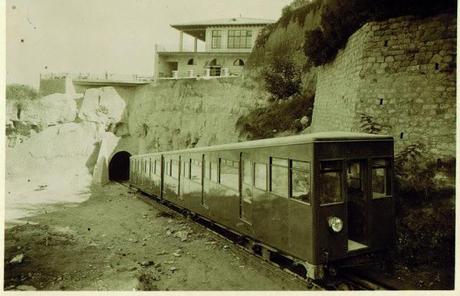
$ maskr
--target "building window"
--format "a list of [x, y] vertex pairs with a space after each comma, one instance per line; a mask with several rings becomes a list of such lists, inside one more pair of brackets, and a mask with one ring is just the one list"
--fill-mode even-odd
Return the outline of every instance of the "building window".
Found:
[[187, 65], [195, 65], [195, 62], [193, 58], [190, 58], [187, 63]]
[[228, 48], [238, 49], [245, 48], [251, 48], [252, 46], [252, 31], [250, 30], [229, 30], [228, 33]]
[[245, 64], [243, 60], [242, 59], [238, 59], [234, 61], [233, 65], [236, 66], [244, 66]]
[[217, 49], [221, 48], [221, 44], [222, 34], [220, 30], [213, 30], [212, 33], [212, 47], [213, 49]]

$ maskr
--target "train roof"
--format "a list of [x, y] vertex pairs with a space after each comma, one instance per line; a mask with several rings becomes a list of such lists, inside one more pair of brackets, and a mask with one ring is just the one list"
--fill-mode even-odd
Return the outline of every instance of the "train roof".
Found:
[[178, 150], [150, 153], [134, 156], [142, 156], [160, 154], [168, 154], [201, 152], [205, 152], [223, 150], [231, 150], [253, 148], [273, 146], [291, 145], [321, 142], [337, 142], [370, 141], [393, 141], [393, 136], [361, 133], [345, 132], [322, 132], [316, 133], [298, 135], [274, 138], [241, 142], [226, 144]]

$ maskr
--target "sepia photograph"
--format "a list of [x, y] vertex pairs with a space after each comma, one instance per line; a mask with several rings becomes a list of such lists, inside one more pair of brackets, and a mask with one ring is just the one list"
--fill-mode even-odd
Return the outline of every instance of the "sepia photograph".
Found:
[[455, 293], [457, 90], [457, 0], [26, 0], [5, 0], [0, 4], [4, 19], [4, 74], [0, 106], [5, 175], [1, 177], [3, 202], [2, 271], [2, 292], [101, 291], [278, 291], [445, 291]]

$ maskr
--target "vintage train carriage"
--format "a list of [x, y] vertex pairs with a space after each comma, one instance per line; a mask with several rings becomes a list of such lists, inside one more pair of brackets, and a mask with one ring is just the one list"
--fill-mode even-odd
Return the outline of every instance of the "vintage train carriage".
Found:
[[130, 183], [143, 191], [157, 196], [251, 239], [296, 261], [305, 267], [308, 277], [315, 279], [323, 277], [324, 267], [333, 262], [359, 254], [385, 249], [394, 242], [394, 200], [392, 195], [393, 139], [389, 136], [339, 132], [311, 134], [168, 152], [141, 155], [131, 157]]

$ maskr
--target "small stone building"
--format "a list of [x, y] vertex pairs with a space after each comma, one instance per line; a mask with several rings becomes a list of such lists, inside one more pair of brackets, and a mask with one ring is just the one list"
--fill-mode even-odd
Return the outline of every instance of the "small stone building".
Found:
[[[155, 57], [155, 78], [183, 78], [231, 76], [236, 76], [240, 75], [259, 33], [265, 26], [274, 22], [270, 20], [247, 18], [232, 18], [228, 19], [223, 19], [170, 25], [179, 31], [179, 47], [178, 51], [163, 51], [157, 45]], [[194, 38], [194, 47], [193, 51], [184, 51], [184, 33]], [[205, 43], [205, 51], [198, 51], [198, 40]]]

